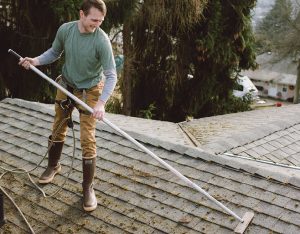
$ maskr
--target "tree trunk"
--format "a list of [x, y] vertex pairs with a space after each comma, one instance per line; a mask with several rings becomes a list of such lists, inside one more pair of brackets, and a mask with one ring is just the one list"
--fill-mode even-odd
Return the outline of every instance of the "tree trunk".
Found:
[[131, 59], [132, 57], [130, 53], [132, 53], [131, 39], [131, 35], [130, 22], [129, 23], [128, 20], [124, 22], [123, 29], [123, 45], [124, 61], [123, 82], [122, 80], [123, 86], [122, 84], [123, 105], [123, 114], [127, 115], [131, 115], [132, 107], [132, 94], [131, 96], [132, 88], [132, 78]]
[[300, 81], [300, 59], [298, 59], [297, 74], [297, 78], [295, 87], [295, 91], [293, 103], [296, 104], [299, 102], [299, 97]]

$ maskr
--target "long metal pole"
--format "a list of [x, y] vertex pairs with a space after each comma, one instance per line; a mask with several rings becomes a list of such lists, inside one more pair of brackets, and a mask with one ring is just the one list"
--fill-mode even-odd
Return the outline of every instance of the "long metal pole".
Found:
[[[199, 186], [190, 180], [186, 177], [155, 154], [137, 141], [125, 132], [105, 118], [103, 118], [103, 122], [108, 125], [127, 139], [152, 157], [169, 170], [188, 185], [198, 191], [204, 195], [210, 200], [219, 206], [223, 209], [228, 213], [241, 222], [245, 221], [224, 205], [209, 194]], [[62, 91], [64, 93], [71, 98], [77, 103], [84, 107], [85, 109], [91, 113], [93, 113], [93, 109], [85, 103], [61, 86], [46, 75], [34, 66], [30, 64], [30, 69]], [[11, 53], [20, 59], [23, 58], [19, 55], [14, 51], [10, 49], [9, 48], [8, 52]]]

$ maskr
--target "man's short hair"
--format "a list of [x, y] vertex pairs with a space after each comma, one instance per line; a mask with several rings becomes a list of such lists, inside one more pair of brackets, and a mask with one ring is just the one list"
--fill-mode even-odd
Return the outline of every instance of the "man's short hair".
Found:
[[104, 14], [105, 17], [107, 10], [107, 9], [105, 4], [103, 0], [83, 0], [82, 4], [80, 8], [84, 13], [84, 15], [88, 15], [90, 10], [90, 8], [94, 7], [98, 9], [98, 10]]

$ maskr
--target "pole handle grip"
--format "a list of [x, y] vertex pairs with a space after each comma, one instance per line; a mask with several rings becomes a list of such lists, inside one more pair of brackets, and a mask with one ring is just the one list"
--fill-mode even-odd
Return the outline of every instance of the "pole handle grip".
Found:
[[11, 49], [10, 49], [9, 48], [8, 53], [10, 53], [19, 59], [23, 58], [17, 53], [13, 50]]

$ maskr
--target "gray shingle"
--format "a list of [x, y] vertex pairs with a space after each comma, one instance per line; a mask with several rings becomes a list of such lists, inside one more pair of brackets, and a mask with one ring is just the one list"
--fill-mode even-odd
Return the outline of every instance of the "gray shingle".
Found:
[[300, 177], [296, 176], [298, 177], [294, 176], [292, 177], [287, 181], [290, 183], [297, 186], [298, 187], [300, 187]]
[[257, 154], [261, 156], [266, 154], [270, 152], [267, 150], [262, 146], [258, 146], [252, 149], [257, 153]]
[[269, 142], [266, 143], [261, 146], [266, 149], [268, 152], [272, 152], [272, 151], [276, 150], [276, 147], [270, 144], [269, 143]]
[[286, 158], [286, 159], [289, 163], [288, 164], [290, 165], [299, 167], [300, 165], [300, 159], [298, 157], [299, 154], [297, 153], [298, 154], [291, 155]]
[[270, 142], [269, 140], [269, 145], [270, 143], [273, 147], [277, 148], [281, 148], [284, 146], [279, 142], [281, 141], [275, 140], [271, 140]]
[[300, 213], [300, 201], [292, 200], [292, 199], [284, 205], [284, 208], [291, 210], [293, 210], [298, 213]]
[[254, 208], [254, 210], [259, 212], [260, 213], [267, 214], [273, 217], [273, 218], [277, 218], [281, 216], [285, 211], [285, 209], [271, 204], [271, 203], [260, 201]]

